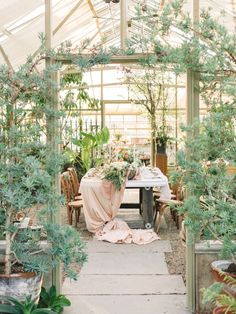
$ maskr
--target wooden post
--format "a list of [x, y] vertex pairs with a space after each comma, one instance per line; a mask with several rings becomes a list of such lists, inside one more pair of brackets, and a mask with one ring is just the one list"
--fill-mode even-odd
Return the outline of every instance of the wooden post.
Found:
[[120, 0], [120, 45], [121, 49], [124, 49], [125, 47], [127, 35], [127, 1], [125, 0]]
[[[194, 72], [188, 69], [187, 74], [187, 125], [192, 125], [199, 117], [199, 73]], [[195, 312], [196, 306], [196, 276], [195, 253], [195, 244], [187, 245], [186, 250], [186, 272], [187, 294], [187, 306], [191, 311]], [[193, 0], [193, 22], [194, 28], [199, 19], [199, 0]], [[188, 238], [188, 229], [187, 231], [187, 240]], [[198, 132], [194, 129], [194, 133]]]
[[100, 100], [101, 104], [101, 128], [105, 127], [105, 110], [104, 97], [104, 93], [103, 78], [103, 68], [101, 68], [101, 102]]
[[[177, 82], [178, 84], [177, 78], [177, 74], [175, 77], [175, 137], [177, 140], [178, 134], [178, 87]], [[178, 142], [176, 139], [175, 146], [175, 156], [177, 155], [178, 147]], [[176, 162], [176, 156], [175, 158], [175, 164]]]
[[[52, 153], [58, 153], [60, 149], [60, 145], [59, 140], [60, 136], [59, 127], [59, 120], [56, 114], [51, 116], [47, 119], [47, 141], [51, 148]], [[47, 49], [51, 49], [52, 45], [52, 0], [45, 0], [45, 31], [46, 39], [45, 43]], [[55, 285], [58, 294], [60, 293], [61, 287], [61, 272], [60, 265], [52, 270], [52, 284]], [[50, 98], [51, 102], [51, 107], [55, 113], [59, 110], [58, 92], [55, 88], [51, 88], [49, 92], [51, 96]], [[52, 223], [60, 224], [60, 208], [56, 208], [59, 209], [53, 214], [49, 218]], [[54, 188], [56, 194], [60, 193], [60, 187], [59, 174], [54, 177], [54, 184], [53, 188]], [[56, 86], [58, 86], [59, 78], [59, 73], [54, 73], [51, 78], [55, 83]], [[46, 58], [46, 67], [49, 67], [53, 62], [51, 58]], [[56, 207], [60, 205], [55, 204]]]

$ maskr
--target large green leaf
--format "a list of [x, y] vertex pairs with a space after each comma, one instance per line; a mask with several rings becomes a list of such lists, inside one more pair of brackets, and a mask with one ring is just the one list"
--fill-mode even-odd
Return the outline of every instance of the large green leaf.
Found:
[[18, 311], [14, 306], [10, 305], [0, 304], [0, 313], [2, 314], [6, 313], [15, 314], [20, 314], [22, 313]]

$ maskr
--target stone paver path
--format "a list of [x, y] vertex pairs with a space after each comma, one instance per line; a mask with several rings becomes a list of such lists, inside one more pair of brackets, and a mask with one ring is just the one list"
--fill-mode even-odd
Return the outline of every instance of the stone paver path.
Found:
[[[169, 275], [167, 266], [165, 260], [165, 252], [171, 252], [171, 247], [169, 241], [165, 240], [159, 240], [147, 245], [123, 244], [112, 244], [100, 241], [87, 237], [87, 243], [88, 261], [81, 270], [78, 281], [71, 281], [66, 279], [63, 285], [62, 292], [68, 296], [72, 303], [72, 306], [64, 310], [64, 314], [174, 314], [180, 314], [191, 313], [186, 310], [186, 289], [181, 275]], [[121, 212], [121, 216], [133, 227], [140, 227], [142, 222], [137, 211], [128, 209]]]

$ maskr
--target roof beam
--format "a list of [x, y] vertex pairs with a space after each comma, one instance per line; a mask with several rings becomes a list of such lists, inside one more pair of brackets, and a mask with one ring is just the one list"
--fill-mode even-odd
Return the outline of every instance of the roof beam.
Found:
[[53, 34], [54, 36], [65, 23], [74, 13], [79, 7], [83, 2], [83, 0], [80, 0], [69, 12], [62, 20], [53, 31]]
[[4, 35], [8, 36], [8, 37], [12, 35], [12, 33], [5, 28], [3, 27], [2, 26], [1, 30]]
[[98, 35], [99, 33], [102, 40], [102, 37], [100, 25], [98, 18], [97, 12], [96, 11], [91, 1], [92, 0], [87, 0], [89, 6], [92, 13], [94, 17], [95, 19], [96, 17], [96, 23]]
[[235, 0], [231, 0], [232, 8], [233, 15], [234, 25], [235, 23], [234, 27], [236, 30], [236, 9]]
[[125, 49], [125, 47], [127, 36], [127, 4], [126, 0], [120, 0], [120, 45], [121, 49]]
[[[109, 64], [119, 64], [140, 63], [140, 60], [144, 58], [146, 58], [151, 55], [150, 54], [136, 53], [138, 54], [128, 55], [115, 55], [111, 56], [111, 58], [109, 62]], [[62, 55], [58, 55], [55, 59], [65, 64], [71, 64], [72, 62], [64, 56]], [[88, 57], [90, 55], [88, 54], [84, 54], [84, 57]], [[76, 53], [75, 56], [75, 60], [76, 58]]]
[[0, 51], [7, 65], [8, 65], [12, 70], [13, 68], [12, 64], [11, 64], [9, 59], [6, 53], [5, 52], [5, 51], [2, 46], [1, 44], [0, 46]]
[[[63, 87], [63, 90], [74, 90], [72, 89], [82, 90], [92, 88], [97, 88], [101, 87], [101, 86], [100, 82], [99, 84], [95, 84], [83, 86], [79, 87], [75, 85], [76, 86], [73, 86]], [[115, 82], [113, 83], [103, 83], [103, 85], [104, 87], [119, 86], [135, 85], [135, 83], [116, 82]], [[171, 84], [162, 84], [163, 87], [168, 88], [183, 88], [187, 87], [185, 85]]]

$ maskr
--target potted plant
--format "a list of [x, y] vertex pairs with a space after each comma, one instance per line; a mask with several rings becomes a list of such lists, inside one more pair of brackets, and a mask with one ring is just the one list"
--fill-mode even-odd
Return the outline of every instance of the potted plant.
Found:
[[51, 286], [48, 292], [43, 286], [40, 293], [40, 298], [39, 303], [35, 302], [30, 296], [26, 297], [25, 300], [20, 302], [18, 299], [11, 297], [0, 296], [0, 313], [23, 314], [59, 314], [63, 312], [64, 307], [70, 306], [71, 304], [70, 300], [65, 297], [65, 296], [61, 294], [57, 295], [55, 286]]
[[[22, 65], [16, 71], [3, 64], [0, 68], [0, 108], [1, 112], [0, 127], [0, 205], [0, 228], [3, 259], [0, 265], [0, 295], [10, 295], [15, 297], [19, 300], [23, 300], [26, 295], [31, 295], [33, 300], [37, 300], [40, 292], [43, 274], [62, 263], [66, 274], [72, 278], [76, 278], [76, 272], [71, 265], [75, 262], [82, 264], [87, 259], [84, 250], [84, 245], [77, 231], [68, 226], [53, 223], [51, 218], [54, 214], [56, 209], [62, 205], [61, 196], [56, 192], [54, 183], [56, 177], [60, 171], [62, 160], [61, 155], [51, 148], [56, 143], [57, 139], [52, 144], [52, 128], [55, 118], [60, 118], [60, 113], [55, 111], [50, 107], [52, 100], [52, 94], [48, 91], [57, 89], [50, 77], [54, 72], [59, 70], [59, 65], [55, 64], [39, 73], [37, 68], [47, 56], [43, 45], [37, 56], [28, 58], [26, 63]], [[32, 227], [24, 223], [31, 220]], [[47, 132], [47, 142], [44, 136]]]
[[211, 264], [212, 272], [215, 280], [218, 281], [224, 281], [224, 277], [228, 276], [228, 277], [230, 276], [234, 278], [236, 278], [236, 265], [234, 262], [226, 260], [220, 260], [216, 261], [213, 261]]
[[166, 147], [168, 142], [172, 139], [168, 134], [170, 132], [168, 132], [166, 124], [164, 124], [158, 128], [156, 135], [156, 150], [157, 154], [166, 154]]
[[102, 149], [104, 145], [108, 143], [110, 137], [110, 133], [107, 127], [105, 127], [100, 130], [94, 134], [91, 132], [87, 133], [83, 132], [81, 132], [81, 139], [73, 138], [72, 139], [72, 143], [80, 148], [80, 150], [79, 155], [77, 155], [74, 161], [75, 166], [78, 165], [81, 171], [80, 172], [80, 176], [83, 176], [91, 167], [98, 166], [104, 162], [102, 154]]
[[0, 308], [1, 314], [56, 314], [58, 313], [54, 311], [49, 308], [37, 308], [37, 305], [33, 299], [32, 301], [30, 297], [25, 297], [27, 298], [23, 301], [25, 302], [21, 302], [17, 299], [12, 297], [9, 297], [5, 298], [1, 298], [4, 303], [0, 304]]
[[228, 276], [224, 276], [224, 273], [220, 274], [225, 277], [224, 278], [224, 283], [214, 282], [210, 287], [203, 289], [202, 288], [203, 296], [203, 303], [210, 303], [215, 305], [216, 306], [213, 311], [213, 314], [232, 314], [236, 313], [236, 279]]

